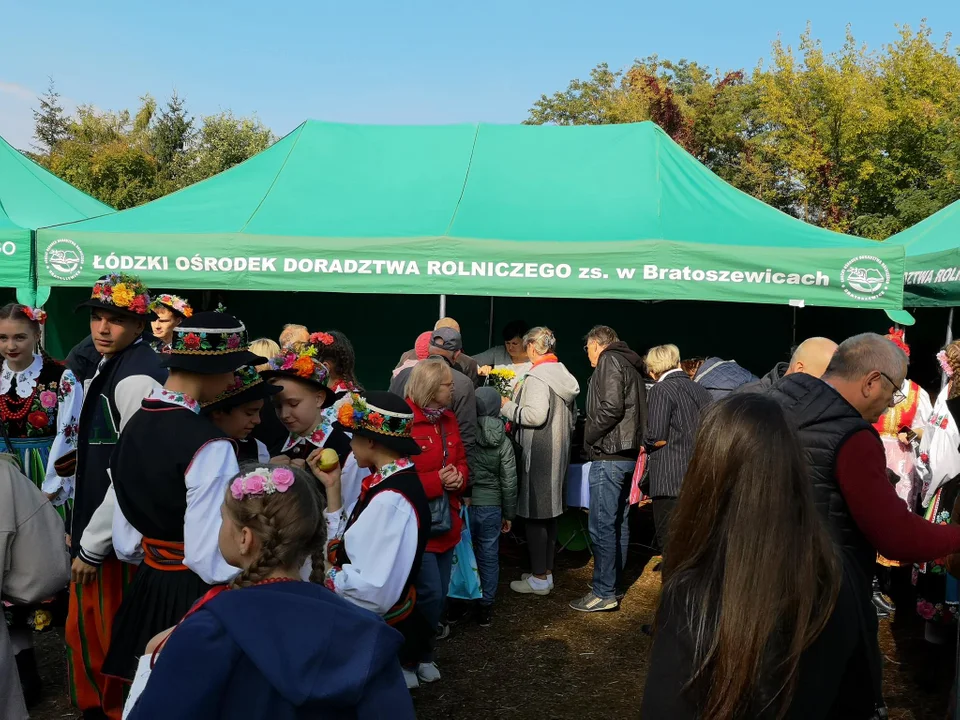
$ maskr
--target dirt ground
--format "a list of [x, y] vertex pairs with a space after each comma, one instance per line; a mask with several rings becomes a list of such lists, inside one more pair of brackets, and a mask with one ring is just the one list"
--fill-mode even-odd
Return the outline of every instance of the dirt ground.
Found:
[[[468, 621], [457, 623], [450, 638], [439, 643], [438, 664], [443, 675], [442, 681], [413, 692], [419, 719], [463, 720], [549, 718], [558, 720], [590, 718], [638, 718], [651, 641], [639, 628], [652, 620], [660, 582], [651, 551], [632, 546], [628, 574], [633, 582], [619, 612], [590, 614], [573, 612], [566, 604], [587, 592], [592, 570], [589, 552], [566, 552], [559, 554], [555, 591], [547, 597], [523, 596], [510, 592], [508, 585], [522, 570], [522, 548], [507, 540], [504, 545], [503, 567], [493, 627], [483, 629]], [[944, 719], [953, 669], [953, 648], [947, 647], [938, 652], [931, 651], [915, 613], [907, 609], [896, 622], [881, 622], [881, 644], [885, 657], [885, 693], [892, 720]], [[30, 715], [35, 720], [76, 719], [65, 694], [62, 642], [55, 633], [46, 633], [39, 641], [41, 672], [46, 682], [44, 700]]]

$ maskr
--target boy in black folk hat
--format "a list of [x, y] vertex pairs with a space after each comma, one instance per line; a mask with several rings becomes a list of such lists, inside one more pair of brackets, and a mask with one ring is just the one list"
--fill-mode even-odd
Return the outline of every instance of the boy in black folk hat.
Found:
[[[90, 313], [91, 347], [99, 359], [84, 380], [84, 400], [78, 424], [74, 513], [69, 529], [73, 562], [66, 636], [71, 696], [76, 706], [86, 715], [119, 718], [122, 707], [122, 684], [102, 673], [102, 664], [111, 635], [113, 619], [129, 581], [130, 567], [119, 561], [113, 551], [112, 528], [115, 500], [108, 472], [110, 459], [120, 434], [143, 400], [168, 377], [156, 354], [142, 338], [151, 316], [149, 291], [135, 275], [113, 274], [101, 277], [94, 286], [90, 298], [77, 307]], [[57, 464], [70, 465], [70, 456], [54, 459]]]
[[273, 396], [281, 392], [281, 387], [265, 382], [256, 369], [251, 366], [245, 366], [235, 371], [233, 385], [210, 402], [203, 404], [202, 411], [222, 432], [235, 441], [239, 463], [252, 462], [269, 463], [271, 458], [268, 448], [258, 439], [250, 436], [260, 422], [261, 412], [265, 403], [270, 401]]
[[239, 472], [234, 442], [201, 413], [201, 403], [211, 401], [232, 386], [235, 368], [265, 361], [247, 350], [247, 332], [240, 320], [221, 312], [198, 313], [177, 328], [170, 350], [161, 360], [171, 373], [165, 385], [147, 397], [124, 431], [110, 464], [117, 502], [113, 526], [114, 545], [118, 556], [129, 563], [143, 560], [118, 612], [104, 671], [111, 675], [132, 680], [138, 660], [152, 636], [178, 623], [193, 604], [213, 584], [227, 583], [238, 571], [226, 563], [219, 550], [220, 509], [229, 480]]
[[363, 480], [359, 498], [352, 508], [342, 508], [339, 465], [325, 472], [321, 449], [315, 450], [306, 460], [309, 468], [325, 487], [327, 496], [328, 561], [333, 567], [326, 573], [326, 585], [337, 594], [355, 604], [377, 613], [404, 635], [406, 641], [400, 656], [409, 688], [419, 685], [415, 671], [407, 669], [405, 665], [416, 665], [426, 638], [435, 631], [417, 611], [415, 582], [430, 532], [430, 508], [411, 456], [421, 453], [411, 434], [414, 417], [406, 401], [390, 392], [369, 392], [363, 397], [351, 392], [335, 405], [336, 425], [352, 435], [351, 445], [357, 464], [373, 473]]

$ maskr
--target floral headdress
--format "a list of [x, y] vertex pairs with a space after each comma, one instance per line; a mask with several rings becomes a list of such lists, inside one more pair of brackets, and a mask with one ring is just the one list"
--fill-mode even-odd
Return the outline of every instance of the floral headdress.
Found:
[[335, 339], [331, 334], [324, 332], [316, 332], [309, 335], [309, 343], [313, 345], [318, 345], [329, 346], [335, 343]]
[[954, 373], [954, 370], [946, 353], [945, 350], [941, 350], [936, 356], [937, 359], [944, 374], [948, 377], [952, 377]]
[[137, 276], [130, 275], [123, 273], [114, 273], [104, 277], [97, 281], [93, 288], [91, 299], [105, 305], [115, 307], [137, 315], [146, 315], [150, 312], [151, 300], [148, 289]]
[[905, 342], [905, 331], [902, 329], [890, 328], [888, 333], [885, 337], [903, 351], [909, 359], [910, 353], [910, 348]]
[[234, 371], [234, 380], [230, 387], [225, 391], [221, 393], [208, 403], [204, 403], [204, 406], [214, 405], [237, 395], [263, 383], [263, 380], [256, 369], [252, 366], [244, 366]]
[[171, 353], [181, 355], [224, 355], [236, 353], [245, 350], [249, 344], [246, 329], [242, 322], [236, 321], [236, 327], [198, 327], [183, 325], [179, 326], [175, 329], [173, 342], [171, 344]]
[[282, 350], [280, 354], [270, 359], [269, 364], [272, 372], [298, 378], [324, 387], [328, 373], [326, 367], [317, 359], [318, 351], [318, 344], [328, 344], [321, 341], [314, 342], [312, 338], [325, 333], [317, 333], [311, 336], [311, 342], [305, 343], [298, 343]]
[[412, 429], [414, 421], [413, 413], [398, 413], [385, 410], [370, 404], [361, 396], [351, 391], [333, 406], [333, 414], [339, 424], [347, 431], [354, 431], [363, 430], [382, 435], [394, 437], [412, 437]]
[[48, 316], [45, 310], [24, 305], [23, 304], [20, 308], [22, 312], [28, 319], [41, 325], [44, 325]]
[[284, 467], [271, 468], [259, 467], [234, 479], [230, 485], [230, 491], [233, 498], [240, 500], [251, 497], [257, 497], [285, 492], [294, 484], [295, 476], [291, 469]]
[[193, 310], [188, 301], [181, 297], [174, 295], [165, 293], [154, 299], [150, 306], [150, 310], [154, 311], [162, 306], [170, 309], [186, 318], [190, 318], [193, 314]]

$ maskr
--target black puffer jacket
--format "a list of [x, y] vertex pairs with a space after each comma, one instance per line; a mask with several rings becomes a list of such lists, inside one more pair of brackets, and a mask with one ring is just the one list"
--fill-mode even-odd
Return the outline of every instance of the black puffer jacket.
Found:
[[586, 418], [584, 444], [587, 455], [591, 460], [608, 459], [636, 458], [645, 433], [647, 412], [646, 390], [642, 374], [644, 370], [643, 360], [623, 342], [612, 343], [600, 356], [596, 369], [589, 383], [586, 405]]
[[789, 365], [787, 362], [779, 362], [774, 368], [761, 378], [753, 382], [747, 383], [734, 390], [734, 393], [764, 393], [780, 381], [784, 377]]

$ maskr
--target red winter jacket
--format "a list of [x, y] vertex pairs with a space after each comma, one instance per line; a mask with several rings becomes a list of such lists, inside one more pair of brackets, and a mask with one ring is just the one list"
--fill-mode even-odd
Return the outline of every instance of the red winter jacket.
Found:
[[[430, 538], [426, 547], [427, 552], [442, 553], [456, 546], [461, 537], [460, 496], [465, 489], [469, 480], [466, 454], [461, 438], [456, 417], [450, 410], [446, 410], [436, 424], [428, 421], [420, 408], [408, 399], [407, 402], [414, 414], [412, 436], [421, 448], [421, 454], [413, 457], [416, 469], [424, 488], [427, 500], [440, 498], [444, 489], [438, 472], [446, 465], [454, 465], [464, 477], [464, 484], [460, 490], [448, 493], [452, 522], [450, 531], [440, 536]], [[446, 441], [446, 454], [444, 454], [443, 436]]]

